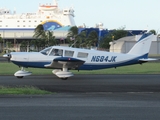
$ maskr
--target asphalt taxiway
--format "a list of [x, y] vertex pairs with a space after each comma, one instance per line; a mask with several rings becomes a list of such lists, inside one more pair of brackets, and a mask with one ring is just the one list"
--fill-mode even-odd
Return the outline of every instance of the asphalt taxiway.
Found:
[[18, 96], [12, 95], [0, 95], [0, 119], [10, 119], [15, 120], [19, 119], [28, 120], [47, 120], [53, 119], [78, 120], [98, 120], [96, 119], [104, 120], [108, 119], [110, 120], [114, 119], [121, 120], [133, 120], [137, 119], [144, 120], [152, 120], [150, 119], [159, 120], [160, 118], [160, 75], [158, 74], [156, 75], [77, 75], [65, 81], [60, 79], [53, 75], [49, 76], [29, 76], [22, 79], [18, 79], [13, 76], [0, 76], [0, 85], [7, 86], [21, 86], [30, 85], [54, 92], [52, 95], [33, 95], [35, 96], [27, 95], [22, 95]]
[[47, 76], [48, 75], [42, 76], [30, 76], [19, 79], [13, 76], [0, 76], [0, 85], [7, 86], [22, 86], [26, 85], [39, 87], [41, 89], [50, 90], [48, 91], [64, 93], [70, 92], [71, 93], [76, 92], [74, 93], [80, 92], [84, 93], [91, 92], [160, 92], [160, 75], [158, 74], [156, 75], [76, 75], [72, 77], [67, 80], [62, 80], [53, 75]]

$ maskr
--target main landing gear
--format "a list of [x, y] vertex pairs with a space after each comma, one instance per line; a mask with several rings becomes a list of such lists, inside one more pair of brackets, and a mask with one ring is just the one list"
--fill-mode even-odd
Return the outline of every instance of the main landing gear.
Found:
[[52, 71], [53, 75], [54, 73], [55, 75], [63, 80], [67, 80], [69, 76], [70, 77], [75, 75], [73, 73], [68, 71], [68, 68], [63, 68], [62, 70], [60, 69], [56, 69]]

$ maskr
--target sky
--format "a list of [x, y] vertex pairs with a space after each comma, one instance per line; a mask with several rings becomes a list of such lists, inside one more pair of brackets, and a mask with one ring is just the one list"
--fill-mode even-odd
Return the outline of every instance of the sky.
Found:
[[[125, 28], [125, 30], [151, 30], [153, 29], [160, 33], [160, 0], [58, 0], [58, 4], [60, 8], [64, 8], [73, 7], [75, 11], [75, 17], [74, 19], [77, 26], [80, 26], [84, 24], [88, 27], [94, 27], [98, 23], [103, 23], [105, 29], [116, 29]], [[53, 3], [53, 0], [5, 0], [1, 0], [0, 3], [0, 8], [7, 8], [11, 10], [12, 10], [16, 9], [17, 13], [37, 12], [39, 4]]]

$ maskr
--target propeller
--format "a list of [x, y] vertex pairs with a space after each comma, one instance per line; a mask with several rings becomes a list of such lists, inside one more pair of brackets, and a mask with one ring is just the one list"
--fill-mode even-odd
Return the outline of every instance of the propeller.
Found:
[[12, 57], [10, 53], [6, 53], [8, 54], [4, 54], [3, 57], [7, 59], [9, 63], [11, 58]]

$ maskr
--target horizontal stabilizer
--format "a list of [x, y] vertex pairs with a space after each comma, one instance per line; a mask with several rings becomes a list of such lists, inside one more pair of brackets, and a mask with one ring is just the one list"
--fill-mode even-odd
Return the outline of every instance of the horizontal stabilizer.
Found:
[[159, 60], [154, 58], [148, 58], [146, 59], [142, 58], [144, 59], [139, 59], [139, 61], [143, 62], [154, 61]]

